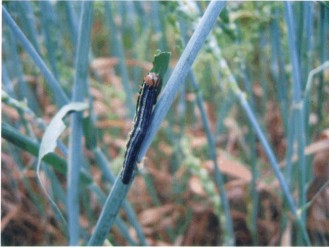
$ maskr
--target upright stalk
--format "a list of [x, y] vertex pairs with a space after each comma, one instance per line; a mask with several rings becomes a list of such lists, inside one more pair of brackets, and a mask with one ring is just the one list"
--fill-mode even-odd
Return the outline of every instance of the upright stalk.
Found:
[[[80, 168], [83, 162], [82, 143], [82, 113], [76, 112], [71, 115], [71, 130], [69, 141], [68, 171], [67, 180], [68, 184], [67, 189], [68, 227], [69, 235], [69, 245], [79, 245], [79, 231], [80, 227], [79, 222], [79, 174]], [[90, 43], [90, 36], [92, 21], [93, 5], [93, 1], [84, 1], [82, 7], [80, 21], [79, 35], [76, 55], [74, 84], [73, 87], [72, 102], [82, 102], [86, 91], [88, 71], [88, 58]]]
[[[298, 57], [298, 53], [296, 45], [296, 38], [295, 34], [296, 32], [291, 2], [284, 2], [285, 12], [285, 17], [288, 28], [288, 34], [289, 48], [290, 58], [292, 65], [293, 87], [293, 102], [292, 104], [294, 120], [295, 135], [298, 145], [299, 171], [298, 183], [299, 185], [299, 207], [302, 208], [306, 202], [306, 163], [304, 151], [305, 145], [305, 130], [304, 113], [301, 94], [301, 83], [299, 61]], [[306, 223], [306, 219], [305, 212], [302, 212], [301, 217], [302, 222]], [[301, 241], [299, 241], [299, 245], [302, 245]]]

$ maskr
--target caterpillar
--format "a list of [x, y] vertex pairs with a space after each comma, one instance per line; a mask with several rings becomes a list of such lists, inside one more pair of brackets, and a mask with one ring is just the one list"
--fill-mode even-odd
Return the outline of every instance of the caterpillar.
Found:
[[149, 72], [144, 78], [139, 94], [137, 101], [136, 108], [136, 112], [134, 120], [134, 125], [129, 137], [124, 158], [123, 169], [121, 175], [121, 179], [124, 184], [129, 184], [133, 175], [137, 162], [137, 156], [140, 149], [141, 144], [147, 132], [149, 127], [154, 105], [156, 104], [157, 99], [160, 89], [160, 79], [158, 75], [153, 72]]

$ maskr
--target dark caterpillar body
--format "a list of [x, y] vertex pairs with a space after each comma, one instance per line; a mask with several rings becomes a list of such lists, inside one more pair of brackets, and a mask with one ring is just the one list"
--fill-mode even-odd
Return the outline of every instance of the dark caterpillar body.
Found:
[[142, 142], [147, 132], [150, 122], [151, 117], [153, 110], [153, 106], [155, 105], [159, 91], [159, 78], [157, 74], [150, 72], [144, 79], [139, 95], [137, 102], [136, 115], [134, 119], [134, 124], [133, 129], [130, 135], [125, 154], [123, 166], [123, 170], [121, 174], [121, 179], [124, 184], [129, 184], [134, 172], [137, 162], [137, 156]]

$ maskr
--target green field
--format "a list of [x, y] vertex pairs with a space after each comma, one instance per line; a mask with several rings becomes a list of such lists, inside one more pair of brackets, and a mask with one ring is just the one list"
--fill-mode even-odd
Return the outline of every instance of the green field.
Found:
[[[154, 246], [329, 246], [329, 3], [325, 2], [175, 1], [48, 1], [2, 1], [2, 7], [1, 206], [1, 244], [7, 246], [79, 245]], [[120, 175], [126, 163], [134, 169], [131, 184], [123, 184]], [[155, 91], [158, 96], [156, 103], [150, 102]], [[132, 160], [128, 163], [125, 158], [130, 156]], [[152, 70], [154, 77], [147, 76]]]

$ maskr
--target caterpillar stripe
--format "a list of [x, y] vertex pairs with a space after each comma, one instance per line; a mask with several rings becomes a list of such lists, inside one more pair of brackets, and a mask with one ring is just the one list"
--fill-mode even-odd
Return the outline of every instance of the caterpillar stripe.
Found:
[[129, 184], [134, 172], [137, 162], [137, 156], [142, 142], [148, 130], [153, 109], [154, 104], [155, 105], [159, 91], [159, 86], [160, 78], [156, 73], [150, 72], [144, 77], [144, 81], [141, 88], [137, 101], [136, 110], [136, 114], [134, 120], [134, 125], [129, 137], [124, 158], [123, 169], [121, 175], [121, 179], [124, 184]]

